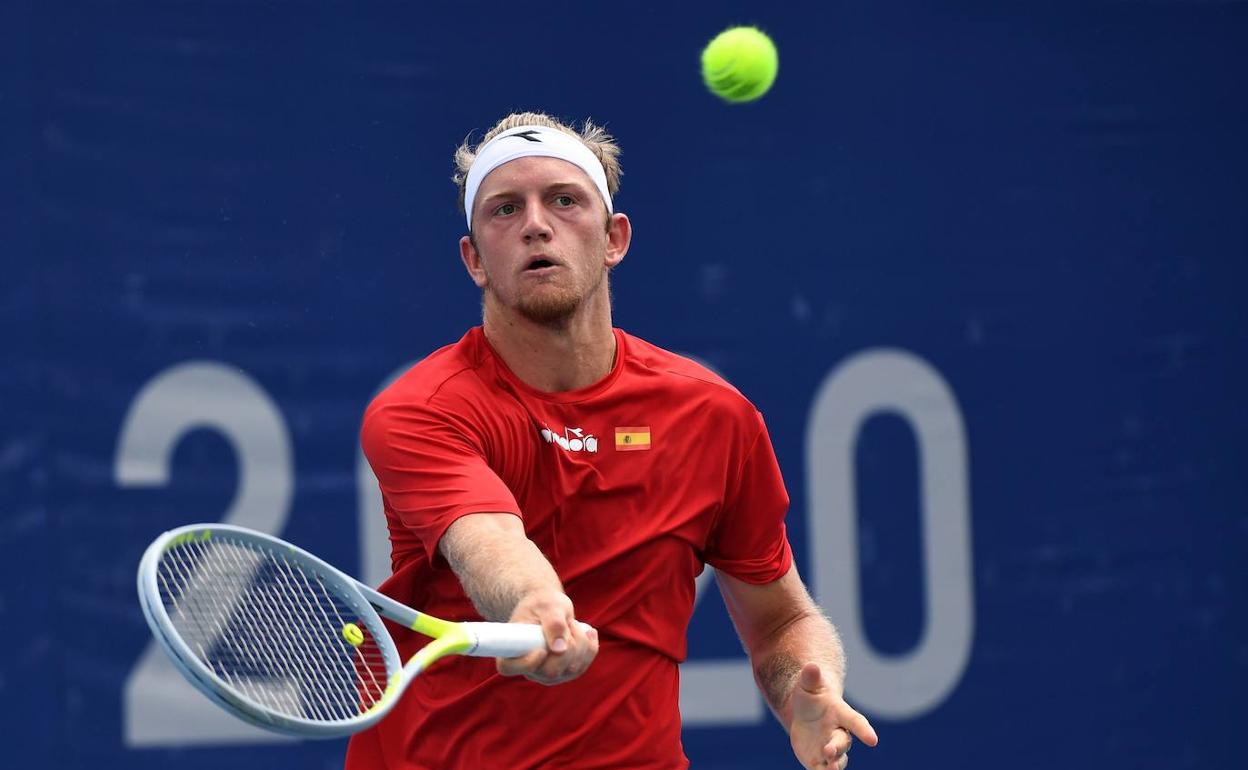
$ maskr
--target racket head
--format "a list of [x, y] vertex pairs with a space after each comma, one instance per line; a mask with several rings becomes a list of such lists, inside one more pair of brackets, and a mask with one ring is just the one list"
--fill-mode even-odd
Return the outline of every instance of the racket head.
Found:
[[165, 532], [149, 546], [138, 567], [138, 591], [145, 618], [159, 643], [188, 681], [212, 700], [244, 721], [275, 732], [306, 737], [335, 737], [363, 730], [384, 716], [403, 688], [402, 665], [394, 644], [380, 618], [354, 580], [317, 557], [275, 537], [229, 524], [193, 524]]

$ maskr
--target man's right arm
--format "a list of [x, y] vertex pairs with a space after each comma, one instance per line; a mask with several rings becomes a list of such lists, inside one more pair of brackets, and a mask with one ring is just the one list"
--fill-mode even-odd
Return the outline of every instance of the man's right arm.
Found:
[[521, 519], [509, 513], [480, 513], [459, 517], [447, 529], [437, 545], [479, 613], [487, 620], [538, 624], [542, 626], [548, 647], [518, 658], [498, 659], [498, 670], [505, 675], [521, 675], [544, 684], [556, 684], [576, 678], [588, 668], [598, 650], [597, 631], [583, 631], [575, 618], [573, 606], [551, 564], [525, 534]]

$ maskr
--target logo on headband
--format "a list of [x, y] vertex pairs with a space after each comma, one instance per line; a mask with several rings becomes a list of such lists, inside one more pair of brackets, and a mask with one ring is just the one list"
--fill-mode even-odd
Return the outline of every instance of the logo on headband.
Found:
[[513, 134], [509, 134], [508, 138], [514, 137], [523, 139], [530, 142], [541, 143], [541, 139], [534, 137], [539, 132], [533, 129], [527, 130]]

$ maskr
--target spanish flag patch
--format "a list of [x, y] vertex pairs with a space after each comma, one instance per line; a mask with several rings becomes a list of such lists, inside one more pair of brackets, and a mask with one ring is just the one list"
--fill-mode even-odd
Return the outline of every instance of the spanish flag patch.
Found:
[[615, 427], [615, 447], [617, 451], [634, 451], [649, 450], [651, 446], [650, 427]]

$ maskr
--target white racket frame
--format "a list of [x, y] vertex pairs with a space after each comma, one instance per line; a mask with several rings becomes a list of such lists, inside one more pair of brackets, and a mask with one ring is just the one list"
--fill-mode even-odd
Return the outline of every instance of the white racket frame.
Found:
[[[528, 624], [446, 621], [421, 613], [350, 577], [314, 555], [279, 538], [236, 525], [189, 524], [165, 532], [150, 544], [140, 562], [137, 579], [140, 604], [153, 634], [182, 675], [213, 702], [252, 725], [284, 734], [312, 738], [334, 738], [364, 730], [385, 716], [407, 686], [436, 659], [455, 654], [482, 657], [514, 657], [547, 646], [540, 626]], [[158, 585], [158, 569], [163, 553], [182, 543], [206, 541], [219, 534], [228, 534], [232, 539], [282, 553], [285, 558], [316, 575], [339, 594], [357, 615], [356, 623], [365, 626], [380, 650], [386, 669], [387, 685], [381, 698], [368, 710], [352, 718], [330, 720], [299, 718], [267, 707], [221, 678], [193, 652], [177, 630], [164, 605]], [[435, 638], [404, 665], [380, 616]]]

